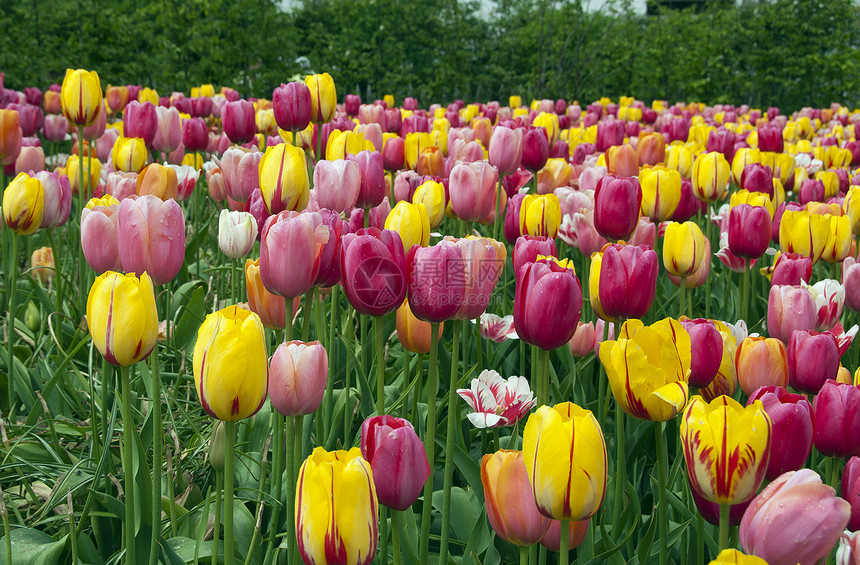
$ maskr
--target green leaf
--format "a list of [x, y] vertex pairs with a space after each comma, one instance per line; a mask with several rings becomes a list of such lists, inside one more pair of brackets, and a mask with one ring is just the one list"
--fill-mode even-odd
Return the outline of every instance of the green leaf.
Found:
[[[16, 565], [50, 565], [62, 563], [61, 559], [66, 543], [67, 536], [59, 541], [41, 531], [29, 528], [15, 528], [10, 533], [11, 539], [12, 557], [11, 564]], [[5, 536], [0, 542], [0, 562], [7, 563]]]

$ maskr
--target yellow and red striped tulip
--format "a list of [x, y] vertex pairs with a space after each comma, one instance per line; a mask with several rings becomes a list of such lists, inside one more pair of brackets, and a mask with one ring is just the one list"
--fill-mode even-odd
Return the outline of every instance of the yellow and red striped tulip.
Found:
[[837, 263], [842, 261], [849, 255], [853, 241], [851, 223], [849, 216], [839, 216], [827, 214], [824, 217], [829, 219], [827, 238], [822, 251], [821, 259], [829, 263]]
[[98, 184], [101, 177], [101, 164], [99, 160], [94, 157], [87, 162], [87, 159], [80, 159], [78, 155], [73, 154], [68, 157], [65, 169], [67, 175], [69, 179], [71, 190], [73, 194], [81, 194], [79, 166], [84, 167], [83, 181], [85, 185], [83, 192], [87, 196], [91, 195]]
[[147, 156], [147, 150], [143, 138], [136, 138], [118, 137], [115, 142], [112, 153], [112, 157], [114, 168], [119, 171], [139, 173], [146, 164]]
[[336, 88], [333, 79], [329, 73], [309, 75], [305, 77], [305, 82], [311, 93], [311, 122], [317, 124], [329, 122], [333, 118], [336, 109], [337, 99]]
[[661, 166], [642, 168], [638, 176], [642, 192], [641, 213], [657, 223], [667, 220], [673, 215], [681, 199], [681, 193], [682, 179], [680, 173], [676, 170]]
[[267, 396], [268, 384], [268, 363], [263, 325], [258, 314], [237, 306], [230, 306], [207, 316], [198, 331], [197, 341], [193, 353], [193, 369], [196, 389], [202, 406], [209, 415], [223, 421], [234, 421], [250, 417], [260, 409]]
[[593, 516], [598, 510], [604, 498], [607, 476], [607, 459], [605, 443], [600, 425], [592, 413], [573, 403], [568, 402], [550, 406], [542, 406], [530, 416], [524, 430], [523, 457], [537, 507], [543, 515], [559, 520], [582, 520]]
[[599, 357], [606, 370], [613, 396], [624, 411], [637, 418], [654, 421], [668, 421], [682, 410], [687, 403], [689, 391], [688, 376], [691, 364], [691, 341], [689, 335], [679, 321], [668, 317], [647, 327], [638, 319], [627, 320], [622, 326], [617, 340], [604, 342], [600, 345]]
[[731, 178], [731, 167], [723, 154], [715, 151], [707, 153], [698, 156], [693, 166], [692, 181], [694, 193], [701, 201], [712, 202], [721, 196], [726, 189]]
[[535, 194], [528, 194], [522, 200], [519, 217], [520, 223], [520, 231], [523, 235], [540, 236], [555, 238], [561, 223], [561, 212], [558, 197], [554, 194], [539, 195]]
[[743, 172], [747, 165], [754, 164], [762, 162], [760, 149], [756, 148], [741, 148], [736, 151], [731, 164], [731, 172], [732, 180], [736, 186], [740, 186]]
[[821, 257], [827, 244], [830, 227], [830, 218], [825, 215], [811, 214], [804, 210], [786, 210], [781, 218], [779, 230], [779, 244], [782, 251], [788, 253], [796, 253], [812, 259], [813, 263], [817, 262]]
[[673, 222], [669, 223], [665, 230], [663, 246], [663, 264], [669, 274], [682, 277], [686, 277], [696, 273], [707, 253], [709, 261], [710, 257], [706, 249], [705, 237], [698, 225], [690, 220], [683, 223]]
[[370, 464], [363, 458], [359, 448], [329, 452], [322, 447], [316, 447], [301, 467], [296, 487], [295, 510], [295, 521], [298, 550], [304, 562], [319, 565], [369, 565], [375, 556], [378, 540], [378, 501]]
[[41, 224], [44, 212], [44, 188], [39, 178], [31, 177], [26, 173], [21, 172], [10, 182], [3, 192], [2, 205], [3, 223], [16, 233], [20, 235], [29, 235], [38, 230]]
[[685, 410], [680, 429], [681, 439], [691, 485], [702, 497], [719, 504], [738, 504], [751, 499], [756, 493], [764, 478], [769, 458], [771, 439], [771, 421], [760, 401], [756, 401], [746, 408], [730, 397], [722, 395], [708, 404], [701, 396], [694, 396]]
[[270, 214], [276, 214], [285, 210], [303, 210], [307, 205], [309, 198], [309, 180], [304, 150], [286, 143], [282, 143], [268, 148], [259, 162], [259, 184], [265, 207]]
[[99, 77], [96, 71], [77, 70], [67, 69], [62, 85], [60, 95], [63, 113], [68, 120], [78, 126], [84, 127], [92, 125], [98, 119], [102, 101], [102, 90]]
[[430, 223], [426, 206], [421, 203], [415, 204], [405, 201], [400, 201], [385, 219], [384, 228], [395, 231], [399, 234], [406, 253], [416, 244], [425, 247], [429, 245], [430, 235]]
[[96, 278], [89, 292], [86, 310], [88, 327], [94, 344], [105, 359], [113, 365], [128, 366], [144, 359], [151, 353], [155, 346], [158, 332], [158, 319], [153, 282], [146, 272], [139, 279], [133, 272], [125, 275], [111, 271], [107, 271]]

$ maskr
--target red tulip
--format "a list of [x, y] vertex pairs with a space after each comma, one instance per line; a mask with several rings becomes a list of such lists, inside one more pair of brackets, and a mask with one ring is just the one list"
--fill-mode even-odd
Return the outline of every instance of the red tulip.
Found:
[[394, 510], [405, 511], [418, 499], [427, 480], [432, 473], [424, 446], [409, 421], [387, 415], [370, 417], [364, 421], [361, 428], [361, 453], [370, 465], [373, 473], [373, 479], [379, 502]]
[[406, 263], [402, 242], [396, 232], [372, 227], [343, 235], [341, 257], [342, 285], [349, 301], [358, 312], [372, 316], [382, 316], [396, 310], [402, 303], [406, 295], [407, 284]]
[[789, 373], [789, 382], [794, 388], [811, 393], [818, 393], [827, 380], [836, 378], [840, 363], [840, 355], [836, 339], [830, 332], [820, 333], [813, 330], [795, 330], [791, 334], [787, 350]]
[[178, 273], [185, 257], [185, 222], [182, 210], [175, 200], [171, 199], [164, 201], [153, 195], [137, 197], [133, 196], [125, 199], [120, 203], [117, 220], [118, 250], [123, 269], [128, 273], [134, 272], [138, 277], [147, 272], [156, 286], [171, 281]]
[[225, 103], [221, 110], [221, 116], [223, 131], [232, 143], [241, 145], [252, 140], [257, 130], [253, 104], [247, 100], [236, 100], [238, 101]]
[[806, 397], [800, 394], [792, 394], [780, 386], [766, 386], [753, 391], [745, 405], [750, 406], [755, 400], [760, 400], [772, 423], [771, 434], [771, 450], [765, 478], [771, 481], [788, 471], [794, 471], [803, 467], [811, 451], [813, 442], [813, 409]]
[[567, 343], [573, 336], [580, 318], [582, 299], [581, 285], [568, 261], [560, 262], [554, 258], [547, 258], [525, 265], [516, 275], [516, 287], [514, 305], [514, 321], [517, 334], [525, 342], [550, 351]]
[[266, 289], [275, 294], [290, 299], [303, 295], [312, 288], [320, 269], [323, 248], [329, 237], [329, 230], [323, 223], [323, 217], [318, 212], [304, 212], [284, 211], [268, 218], [263, 227], [261, 238], [260, 263], [261, 277]]
[[275, 120], [279, 128], [288, 131], [301, 131], [307, 128], [310, 122], [312, 108], [311, 93], [307, 85], [303, 82], [291, 82], [287, 84], [283, 83], [273, 91], [272, 104]]
[[613, 244], [606, 248], [602, 257], [599, 279], [599, 301], [606, 315], [612, 319], [642, 318], [649, 310], [655, 297], [658, 268], [658, 257], [652, 249], [642, 246], [621, 245]]
[[860, 456], [860, 387], [829, 380], [823, 384], [813, 402], [814, 432], [814, 445], [819, 452], [828, 456], [847, 458], [854, 456]]
[[637, 227], [640, 211], [642, 196], [641, 188], [637, 178], [620, 178], [612, 176], [605, 176], [598, 181], [595, 193], [594, 223], [597, 230], [602, 236], [610, 240], [620, 240], [629, 238]]
[[274, 409], [284, 416], [301, 416], [314, 413], [321, 403], [326, 386], [328, 371], [328, 357], [325, 348], [317, 341], [306, 343], [299, 341], [289, 341], [280, 344], [271, 359], [269, 366], [269, 379], [268, 392]]

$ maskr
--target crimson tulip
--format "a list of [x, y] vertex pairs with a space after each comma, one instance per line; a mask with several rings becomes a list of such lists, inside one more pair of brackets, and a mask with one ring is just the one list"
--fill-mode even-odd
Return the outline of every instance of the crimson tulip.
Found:
[[692, 354], [689, 379], [689, 385], [698, 388], [706, 388], [716, 376], [722, 363], [723, 353], [723, 340], [713, 321], [704, 319], [682, 321], [683, 326], [690, 336], [692, 349]]
[[407, 294], [411, 311], [418, 319], [431, 322], [440, 322], [452, 319], [465, 300], [465, 265], [462, 253], [456, 245], [448, 241], [443, 241], [431, 247], [413, 246], [406, 259], [408, 280]]
[[758, 147], [760, 151], [765, 151], [769, 152], [782, 153], [784, 149], [784, 144], [782, 128], [776, 125], [769, 123], [759, 128], [757, 133], [758, 139]]
[[523, 167], [535, 173], [544, 167], [549, 157], [549, 143], [546, 131], [543, 127], [536, 127], [528, 131], [523, 135], [522, 144], [522, 152], [521, 163]]
[[642, 198], [642, 192], [637, 177], [621, 178], [610, 175], [603, 177], [598, 181], [594, 196], [595, 203], [594, 212], [594, 225], [598, 232], [604, 237], [610, 240], [621, 240], [629, 238], [636, 228], [638, 223]]
[[221, 119], [224, 132], [229, 139], [234, 144], [243, 144], [252, 140], [257, 130], [256, 125], [254, 106], [250, 101], [244, 99], [225, 103], [221, 110]]
[[814, 432], [814, 444], [817, 450], [824, 455], [845, 458], [856, 456], [860, 456], [860, 387], [829, 380], [822, 385], [813, 402]]
[[187, 152], [197, 152], [206, 151], [208, 144], [208, 128], [202, 118], [193, 117], [182, 121], [182, 142]]
[[306, 129], [310, 122], [312, 107], [311, 93], [306, 83], [297, 81], [286, 84], [282, 83], [279, 87], [275, 88], [272, 95], [272, 107], [276, 123], [283, 130], [296, 132]]
[[790, 393], [782, 386], [764, 386], [754, 391], [747, 401], [747, 407], [759, 399], [772, 422], [771, 448], [770, 457], [765, 475], [766, 480], [772, 481], [787, 471], [794, 471], [803, 467], [811, 451], [813, 442], [813, 408], [804, 395]]
[[516, 287], [514, 305], [514, 322], [517, 334], [524, 342], [537, 346], [545, 350], [551, 350], [567, 343], [573, 337], [581, 314], [582, 295], [581, 286], [568, 260], [560, 262], [554, 258], [548, 257], [525, 265], [516, 275]]
[[787, 350], [789, 373], [789, 381], [792, 386], [800, 390], [811, 393], [818, 393], [827, 380], [836, 378], [840, 363], [840, 355], [836, 338], [829, 332], [819, 333], [813, 330], [795, 330], [791, 334]]
[[370, 417], [364, 421], [361, 428], [361, 451], [363, 456], [370, 464], [379, 502], [394, 510], [403, 511], [408, 509], [419, 497], [425, 484], [431, 473], [431, 469], [423, 443], [418, 437], [411, 423], [407, 420], [386, 415]]
[[607, 247], [603, 253], [600, 267], [598, 283], [598, 295], [603, 311], [610, 321], [615, 319], [642, 318], [649, 310], [655, 298], [658, 269], [658, 259], [655, 251], [645, 246], [638, 246], [613, 244]]
[[759, 206], [752, 206], [748, 204], [741, 204], [731, 208], [728, 219], [728, 249], [735, 255], [749, 259], [756, 259], [764, 253], [770, 242], [772, 228], [770, 215], [765, 207]]
[[372, 316], [383, 316], [397, 309], [406, 297], [407, 283], [407, 275], [406, 260], [401, 240], [396, 232], [372, 227], [345, 234], [342, 239], [341, 259], [342, 285], [349, 301], [358, 312]]
[[840, 493], [842, 498], [849, 502], [851, 506], [851, 517], [848, 524], [848, 530], [857, 532], [856, 531], [860, 530], [860, 457], [854, 456], [846, 463], [841, 480], [841, 489]]

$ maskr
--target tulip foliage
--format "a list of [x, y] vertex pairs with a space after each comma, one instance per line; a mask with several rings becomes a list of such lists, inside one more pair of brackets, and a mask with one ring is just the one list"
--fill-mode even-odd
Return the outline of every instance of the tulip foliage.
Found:
[[839, 548], [841, 558], [858, 560], [860, 349], [854, 342], [860, 291], [856, 238], [860, 233], [860, 112], [838, 104], [786, 114], [775, 108], [602, 98], [587, 104], [561, 99], [434, 103], [412, 97], [363, 99], [323, 73], [282, 84], [262, 98], [207, 84], [167, 96], [147, 87], [101, 83], [114, 77], [71, 68], [62, 84], [16, 91], [0, 85], [0, 121], [3, 348], [0, 359], [2, 530], [14, 557], [39, 554], [44, 562], [336, 564], [463, 562], [510, 563], [626, 562], [631, 563], [818, 562]]

